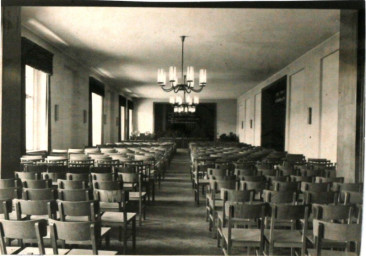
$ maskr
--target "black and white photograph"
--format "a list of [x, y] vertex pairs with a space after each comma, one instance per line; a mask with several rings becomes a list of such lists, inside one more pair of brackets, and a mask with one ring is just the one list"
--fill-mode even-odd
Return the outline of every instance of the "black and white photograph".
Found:
[[365, 156], [365, 5], [364, 0], [288, 1], [205, 1], [36, 0], [1, 0], [0, 125], [0, 255], [201, 255], [296, 256], [366, 256], [363, 203]]

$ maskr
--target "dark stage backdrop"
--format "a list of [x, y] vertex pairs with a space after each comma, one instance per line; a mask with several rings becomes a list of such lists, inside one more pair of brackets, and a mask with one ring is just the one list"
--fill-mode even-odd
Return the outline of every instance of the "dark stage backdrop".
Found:
[[154, 132], [158, 137], [173, 137], [206, 138], [213, 140], [216, 136], [216, 103], [201, 103], [196, 107], [196, 111], [194, 114], [186, 115], [180, 115], [174, 114], [173, 107], [170, 103], [154, 103]]

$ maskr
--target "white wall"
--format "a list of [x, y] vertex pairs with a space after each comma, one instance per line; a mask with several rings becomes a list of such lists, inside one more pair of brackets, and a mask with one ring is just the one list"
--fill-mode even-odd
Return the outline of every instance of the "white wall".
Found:
[[[51, 102], [51, 145], [53, 149], [81, 148], [88, 145], [88, 121], [83, 123], [83, 111], [87, 110], [87, 120], [89, 117], [89, 77], [92, 76], [103, 82], [102, 78], [87, 67], [69, 57], [53, 46], [28, 30], [22, 27], [22, 36], [26, 37], [54, 54], [53, 61], [53, 74], [50, 78]], [[118, 93], [110, 86], [104, 82], [105, 86], [104, 109], [104, 113], [106, 116], [106, 122], [103, 126], [103, 143], [118, 141], [118, 127], [115, 120], [118, 116]], [[59, 107], [59, 119], [55, 122], [54, 113], [56, 103]]]
[[[216, 116], [217, 114], [217, 136], [226, 133], [227, 134], [231, 132], [236, 133], [237, 103], [236, 99], [219, 99], [215, 100], [200, 100], [200, 102], [213, 103], [217, 104]], [[160, 99], [141, 99], [134, 100], [134, 128], [139, 131], [143, 133], [148, 131], [152, 133], [154, 128], [153, 111], [153, 102], [168, 102], [168, 100], [165, 101]]]
[[[338, 55], [339, 45], [339, 32], [309, 51], [249, 91], [239, 97], [237, 106], [238, 112], [238, 119], [237, 130], [240, 135], [240, 141], [256, 145], [260, 145], [261, 121], [261, 90], [284, 76], [287, 76], [287, 96], [285, 148], [289, 153], [303, 153], [306, 157], [323, 158], [327, 158], [336, 163], [337, 157], [336, 147], [337, 143], [338, 83], [339, 69], [338, 71], [339, 59]], [[308, 108], [312, 107], [312, 124], [308, 124]], [[253, 120], [254, 125], [250, 129], [250, 120]], [[244, 128], [242, 129], [241, 124], [243, 120]]]

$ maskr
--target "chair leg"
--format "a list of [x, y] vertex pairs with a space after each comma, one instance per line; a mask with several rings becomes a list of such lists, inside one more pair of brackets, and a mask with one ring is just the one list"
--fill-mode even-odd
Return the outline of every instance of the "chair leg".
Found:
[[123, 253], [126, 254], [127, 254], [127, 224], [124, 224], [123, 233]]
[[135, 252], [136, 249], [136, 219], [134, 218], [132, 222], [132, 247]]

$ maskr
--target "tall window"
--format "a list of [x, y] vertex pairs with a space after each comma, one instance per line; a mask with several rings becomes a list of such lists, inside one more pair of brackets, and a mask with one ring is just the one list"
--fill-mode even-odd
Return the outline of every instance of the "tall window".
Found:
[[127, 122], [128, 126], [128, 133], [129, 139], [132, 134], [134, 130], [133, 129], [133, 112], [134, 106], [132, 101], [128, 100], [127, 102], [128, 108], [128, 124]]
[[90, 77], [89, 82], [90, 89], [89, 116], [89, 145], [94, 146], [99, 145], [103, 143], [103, 110], [104, 88], [104, 84], [94, 78]]
[[119, 132], [119, 140], [124, 141], [122, 140], [126, 140], [126, 129], [127, 131], [126, 122], [126, 98], [120, 95], [119, 98], [119, 104], [120, 112], [119, 119], [120, 117]]
[[92, 145], [94, 146], [102, 144], [102, 125], [103, 105], [103, 98], [102, 96], [97, 94], [98, 93], [92, 93]]
[[120, 127], [121, 127], [120, 132], [120, 137], [122, 141], [125, 140], [126, 131], [125, 126], [126, 120], [125, 113], [126, 109], [125, 111], [125, 106], [121, 106], [120, 109], [120, 122], [121, 120]]
[[129, 136], [131, 136], [133, 132], [133, 116], [132, 118], [133, 114], [133, 110], [131, 109], [129, 109]]
[[26, 94], [25, 105], [26, 145], [26, 151], [44, 150], [48, 150], [48, 96], [47, 98], [48, 90], [48, 74], [46, 73], [26, 65], [25, 72], [25, 92]]

